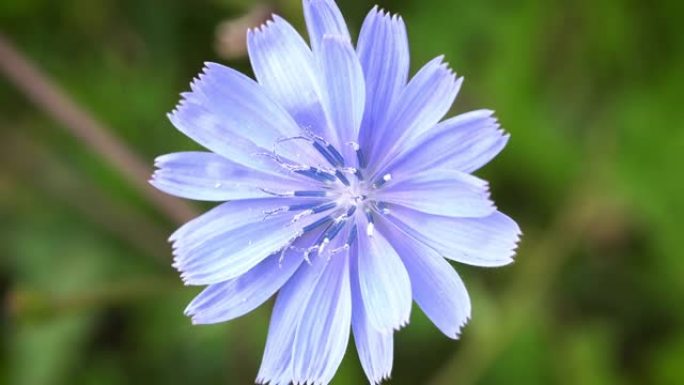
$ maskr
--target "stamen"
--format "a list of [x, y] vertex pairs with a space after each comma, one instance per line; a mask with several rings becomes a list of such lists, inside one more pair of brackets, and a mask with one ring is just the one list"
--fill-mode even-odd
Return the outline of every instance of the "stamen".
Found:
[[295, 140], [302, 140], [310, 142], [311, 140], [310, 138], [303, 136], [293, 136], [295, 137], [291, 137], [281, 138], [276, 141], [276, 145], [277, 144], [288, 141]]
[[359, 144], [355, 142], [350, 142], [347, 144], [351, 145], [355, 152], [356, 152], [357, 160], [360, 169], [361, 167], [362, 169], [366, 167], [366, 160], [364, 155], [361, 149]]
[[345, 173], [352, 174], [356, 176], [359, 181], [363, 181], [363, 175], [360, 169], [353, 167], [343, 167], [345, 168], [340, 168], [339, 170]]
[[368, 223], [366, 230], [366, 234], [369, 236], [373, 236], [374, 232], [374, 223]]
[[306, 210], [294, 216], [291, 221], [291, 224], [293, 224], [297, 222], [302, 218], [309, 215], [313, 214], [313, 211], [309, 209], [310, 210]]
[[338, 170], [335, 172], [335, 176], [345, 185], [350, 187], [350, 183], [348, 179]]
[[322, 145], [317, 141], [313, 141], [313, 145], [316, 150], [323, 155], [326, 159], [332, 166], [337, 167], [338, 163], [334, 156]]
[[322, 190], [309, 191], [303, 190], [299, 190], [301, 191], [295, 191], [289, 196], [306, 197], [325, 197], [327, 196], [327, 192]]
[[312, 168], [306, 165], [296, 164], [289, 163], [284, 161], [274, 150], [272, 153], [266, 152], [255, 153], [254, 155], [259, 156], [263, 156], [269, 158], [274, 161], [280, 166], [285, 169], [291, 172], [297, 172], [306, 171]]
[[346, 243], [348, 245], [351, 247], [354, 243], [356, 241], [357, 235], [357, 228], [356, 223], [352, 228], [350, 232], [349, 237]]
[[285, 256], [286, 251], [290, 249], [293, 246], [285, 246], [280, 252], [280, 254], [278, 259], [278, 263], [279, 267], [282, 267], [282, 263], [284, 262]]
[[[325, 241], [326, 240], [325, 235], [326, 231], [320, 234], [318, 238], [314, 244], [305, 250], [304, 255], [304, 259], [310, 264], [310, 258], [309, 260], [310, 255], [316, 252], [320, 255], [323, 250], [327, 244]], [[322, 219], [328, 219], [332, 220], [332, 217], [327, 217]], [[329, 224], [327, 228], [331, 228]]]
[[294, 170], [294, 172], [311, 178], [321, 182], [327, 183], [335, 181], [336, 179], [335, 175], [329, 173], [324, 171], [317, 168], [309, 167], [305, 169], [300, 169]]
[[289, 207], [285, 206], [270, 210], [266, 210], [262, 213], [264, 213], [264, 218], [263, 216], [262, 221], [264, 221], [270, 217], [278, 214], [284, 212], [288, 211]]
[[[338, 205], [334, 202], [330, 202], [322, 204], [313, 206], [295, 215], [291, 220], [291, 224], [298, 222], [302, 218], [313, 214], [322, 212], [333, 208]], [[305, 205], [297, 205], [297, 208], [305, 208]], [[289, 211], [294, 211], [293, 209]]]
[[327, 238], [324, 238], [320, 245], [318, 247], [318, 254], [320, 255], [324, 250], [326, 248], [330, 241], [330, 239], [326, 237]]
[[287, 207], [287, 211], [296, 211], [310, 209], [317, 206], [318, 205], [317, 201], [312, 203], [305, 203], [293, 205]]
[[277, 192], [273, 191], [263, 188], [260, 187], [259, 189], [265, 193], [271, 195], [281, 197], [290, 197], [295, 196], [295, 193], [297, 192]]
[[368, 210], [365, 211], [366, 217], [369, 223], [374, 223], [374, 219], [370, 210], [366, 209]]
[[373, 185], [374, 188], [378, 188], [382, 186], [393, 179], [390, 173], [388, 173], [384, 175], [379, 179], [374, 182]]
[[343, 251], [345, 251], [349, 249], [350, 247], [350, 245], [346, 243], [341, 246], [330, 251], [330, 255], [334, 255]]
[[330, 153], [336, 160], [338, 164], [338, 167], [342, 167], [346, 164], [343, 157], [337, 150], [333, 145], [328, 143], [327, 145], [327, 149]]
[[310, 231], [320, 226], [328, 223], [333, 221], [333, 219], [330, 215], [325, 217], [321, 218], [314, 222], [304, 227], [302, 230], [305, 233]]
[[346, 222], [346, 217], [345, 219], [339, 220], [332, 224], [325, 233], [324, 236], [324, 243], [326, 239], [328, 242], [335, 238], [344, 226]]
[[386, 202], [378, 202], [376, 206], [378, 210], [382, 212], [384, 214], [390, 214], [390, 210]]
[[314, 147], [321, 153], [332, 166], [336, 167], [340, 167], [344, 166], [344, 159], [337, 149], [323, 138], [313, 133], [310, 129], [306, 129], [307, 133], [310, 137]]
[[311, 209], [312, 213], [319, 213], [336, 207], [337, 205], [337, 203], [333, 202], [329, 202], [317, 206]]

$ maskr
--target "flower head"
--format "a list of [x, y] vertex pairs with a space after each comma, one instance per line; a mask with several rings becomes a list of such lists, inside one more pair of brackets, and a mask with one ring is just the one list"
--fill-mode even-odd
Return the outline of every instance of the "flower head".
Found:
[[286, 21], [277, 16], [248, 35], [248, 52], [257, 81], [219, 64], [208, 63], [169, 118], [179, 130], [212, 152], [183, 152], [160, 156], [151, 183], [162, 191], [184, 198], [224, 202], [173, 233], [174, 263], [186, 284], [208, 286], [185, 309], [195, 324], [224, 322], [250, 312], [278, 292], [258, 382], [274, 384], [328, 384], [346, 351], [351, 329], [363, 368], [371, 383], [379, 383], [391, 373], [394, 332], [408, 323], [413, 299], [443, 333], [455, 339], [470, 316], [470, 301], [462, 281], [445, 258], [476, 266], [499, 266], [511, 263], [520, 231], [515, 222], [497, 210], [489, 197], [487, 182], [470, 175], [500, 152], [508, 140], [489, 110], [472, 111], [443, 121], [462, 83], [439, 57], [426, 64], [409, 80], [408, 43], [403, 19], [374, 8], [365, 19], [357, 44], [354, 48], [342, 16], [333, 0], [303, 0], [310, 45]]

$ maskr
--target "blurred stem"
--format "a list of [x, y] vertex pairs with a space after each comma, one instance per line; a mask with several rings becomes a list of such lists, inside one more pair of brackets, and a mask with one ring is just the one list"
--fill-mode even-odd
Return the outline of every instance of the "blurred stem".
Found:
[[175, 279], [163, 279], [152, 277], [147, 277], [131, 281], [116, 283], [94, 288], [88, 291], [81, 291], [75, 295], [56, 295], [48, 292], [33, 290], [17, 290], [8, 294], [7, 299], [8, 308], [11, 314], [16, 317], [42, 317], [81, 311], [93, 308], [126, 303], [160, 295], [167, 295], [170, 290], [183, 288]]
[[105, 159], [112, 166], [140, 193], [155, 207], [173, 221], [180, 224], [195, 216], [195, 210], [187, 203], [159, 192], [146, 183], [152, 171], [147, 162], [143, 161], [128, 147], [113, 134], [113, 130], [99, 122], [72, 99], [53, 81], [24, 56], [0, 33], [0, 72], [23, 93], [34, 104], [62, 125], [67, 132], [85, 144], [89, 149]]
[[0, 159], [14, 178], [35, 186], [39, 191], [46, 192], [74, 209], [96, 225], [101, 226], [143, 254], [154, 257], [160, 261], [167, 261], [166, 232], [162, 231], [145, 217], [127, 205], [121, 204], [106, 193], [78, 176], [57, 157], [41, 146], [17, 133], [0, 134], [0, 141], [3, 145], [0, 154]]

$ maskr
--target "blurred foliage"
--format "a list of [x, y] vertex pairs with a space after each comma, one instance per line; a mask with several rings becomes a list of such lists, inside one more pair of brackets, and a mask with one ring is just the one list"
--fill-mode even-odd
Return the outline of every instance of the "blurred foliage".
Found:
[[[458, 266], [472, 294], [475, 313], [460, 342], [448, 341], [415, 309], [410, 327], [397, 334], [393, 384], [684, 384], [684, 248], [680, 247], [684, 228], [684, 157], [684, 30], [679, 19], [684, 12], [682, 0], [473, 1], [387, 0], [380, 5], [401, 14], [408, 24], [414, 68], [441, 53], [466, 80], [454, 112], [493, 107], [513, 139], [504, 153], [480, 173], [490, 180], [499, 207], [519, 221], [526, 234], [516, 264], [495, 271]], [[163, 238], [176, 227], [141, 198], [101, 157], [70, 136], [5, 80], [0, 81], [0, 293], [5, 298], [1, 317], [0, 383], [18, 385], [51, 384], [252, 384], [266, 336], [270, 304], [232, 323], [194, 328], [181, 311], [198, 289], [183, 287], [165, 257], [171, 253]], [[217, 61], [215, 28], [222, 22], [244, 16], [256, 3], [246, 0], [163, 1], [159, 0], [7, 0], [0, 2], [0, 30], [90, 112], [115, 129], [115, 134], [151, 164], [156, 155], [196, 147], [168, 124], [165, 116], [206, 60]], [[357, 384], [365, 382], [352, 345], [334, 384]], [[299, 0], [279, 0], [266, 4], [304, 30]], [[357, 31], [371, 2], [342, 2], [351, 30]], [[242, 56], [226, 63], [249, 73], [248, 60]], [[587, 214], [566, 223], [563, 219], [578, 212]]]

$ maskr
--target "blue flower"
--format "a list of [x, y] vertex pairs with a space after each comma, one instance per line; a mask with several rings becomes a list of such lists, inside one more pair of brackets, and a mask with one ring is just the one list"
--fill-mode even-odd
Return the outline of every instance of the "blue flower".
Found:
[[391, 375], [394, 332], [408, 323], [413, 299], [442, 332], [455, 340], [470, 316], [471, 306], [464, 284], [445, 258], [470, 265], [494, 267], [511, 263], [520, 232], [515, 222], [497, 210], [489, 196], [487, 183], [471, 174], [499, 154], [508, 140], [490, 110], [478, 110], [441, 121], [454, 101], [462, 83], [439, 57], [426, 64], [409, 80], [409, 50], [403, 19], [374, 8], [365, 20], [355, 49], [339, 9], [332, 0], [303, 0], [310, 47], [288, 22], [277, 16], [248, 35], [248, 50], [256, 81], [220, 64], [208, 63], [169, 118], [179, 130], [212, 152], [183, 152], [159, 156], [151, 183], [162, 191], [188, 199], [225, 202], [181, 227], [172, 236], [175, 265], [186, 284], [208, 286], [185, 309], [195, 324], [221, 323], [248, 313], [277, 293], [266, 349], [256, 382], [275, 384], [329, 384], [347, 348], [351, 328], [363, 369], [371, 383], [378, 383]]

